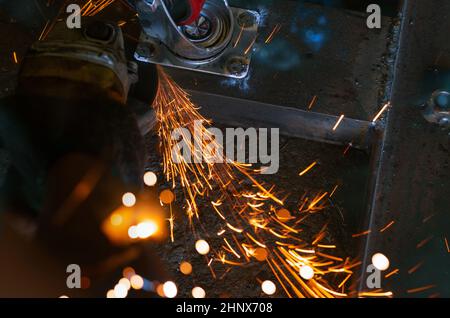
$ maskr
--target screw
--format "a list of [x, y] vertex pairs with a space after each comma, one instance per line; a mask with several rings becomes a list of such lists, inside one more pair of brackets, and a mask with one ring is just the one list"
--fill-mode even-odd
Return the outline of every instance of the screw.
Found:
[[441, 91], [434, 97], [434, 101], [437, 106], [441, 109], [450, 109], [450, 93], [449, 93], [445, 91]]
[[445, 117], [443, 118], [439, 121], [439, 125], [442, 127], [446, 128], [450, 126], [450, 122], [449, 118]]
[[145, 43], [140, 43], [137, 49], [137, 52], [141, 57], [148, 58], [154, 57], [156, 54], [157, 48], [155, 44], [151, 42], [147, 42]]
[[255, 15], [253, 13], [246, 11], [245, 11], [238, 16], [237, 20], [239, 25], [244, 28], [249, 28], [253, 26], [257, 23], [257, 19]]
[[248, 70], [248, 62], [246, 58], [242, 57], [232, 57], [227, 63], [226, 68], [227, 70], [231, 75], [240, 76], [244, 75]]

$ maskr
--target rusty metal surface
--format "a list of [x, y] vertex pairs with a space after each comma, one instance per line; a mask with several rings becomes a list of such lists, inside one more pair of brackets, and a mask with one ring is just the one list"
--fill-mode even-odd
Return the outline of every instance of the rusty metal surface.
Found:
[[[389, 17], [383, 17], [382, 30], [369, 30], [366, 25], [366, 13], [350, 11], [298, 1], [285, 1], [235, 1], [231, 4], [256, 8], [262, 12], [263, 20], [257, 40], [249, 77], [244, 80], [230, 80], [180, 70], [168, 69], [175, 80], [185, 88], [234, 97], [307, 110], [314, 95], [318, 97], [312, 109], [316, 112], [338, 116], [343, 114], [352, 119], [371, 120], [380, 107], [387, 75], [390, 55], [389, 46], [392, 39], [391, 30], [395, 20]], [[264, 42], [278, 23], [282, 28], [269, 44]]]
[[[288, 196], [284, 206], [292, 212], [296, 209], [299, 197], [307, 193], [314, 193], [325, 190], [331, 190], [339, 183], [339, 188], [328, 204], [328, 208], [312, 216], [303, 224], [302, 233], [309, 239], [315, 235], [326, 222], [329, 226], [329, 234], [324, 242], [333, 242], [337, 244], [336, 255], [357, 256], [358, 240], [352, 239], [350, 233], [356, 232], [362, 216], [360, 212], [364, 210], [365, 198], [357, 193], [364, 193], [367, 182], [369, 156], [362, 151], [350, 150], [344, 157], [343, 147], [295, 138], [281, 138], [280, 169], [278, 174], [261, 176], [258, 180], [270, 184], [276, 185], [276, 189], [282, 191]], [[185, 199], [180, 188], [175, 191], [177, 199], [174, 210], [176, 222], [175, 227], [175, 242], [166, 244], [151, 244], [163, 261], [173, 280], [179, 283], [179, 292], [181, 297], [190, 297], [190, 290], [193, 284], [198, 284], [206, 289], [208, 297], [235, 297], [239, 298], [256, 297], [265, 297], [255, 276], [260, 279], [270, 279], [271, 272], [264, 263], [252, 263], [242, 267], [229, 267], [214, 261], [213, 269], [217, 279], [213, 277], [204, 257], [196, 252], [194, 247], [196, 239], [194, 235], [189, 235], [192, 226], [182, 208]], [[202, 200], [199, 202], [201, 217], [197, 227], [207, 227], [211, 234], [204, 238], [212, 245], [221, 245], [222, 237], [215, 235], [221, 228], [222, 221], [206, 201]], [[159, 156], [155, 151], [148, 160], [148, 168], [158, 174], [162, 174], [162, 167], [158, 164]], [[304, 177], [299, 177], [298, 173], [301, 167], [305, 167], [316, 159], [320, 164]], [[179, 271], [179, 266], [182, 261], [189, 261], [193, 266], [193, 273], [187, 277]], [[148, 148], [157, 149], [157, 139], [148, 137]], [[274, 295], [278, 297], [287, 297], [281, 289]], [[171, 183], [163, 182], [162, 187], [168, 187]], [[225, 128], [218, 124], [217, 128]]]
[[[383, 250], [391, 261], [391, 270], [399, 268], [400, 272], [389, 279], [383, 280], [383, 288], [396, 291], [396, 297], [425, 297], [433, 295], [450, 296], [450, 259], [444, 240], [450, 236], [450, 180], [448, 134], [424, 120], [418, 107], [422, 98], [420, 93], [430, 67], [448, 67], [449, 61], [450, 44], [446, 30], [450, 30], [450, 3], [446, 1], [405, 1], [405, 17], [395, 79], [392, 89], [392, 107], [386, 125], [386, 129], [374, 154], [373, 195], [369, 203], [369, 218], [366, 227], [372, 230], [366, 241], [364, 251], [364, 265], [370, 264], [372, 254]], [[388, 230], [380, 234], [381, 229], [391, 221], [396, 223]], [[416, 292], [415, 288], [430, 287], [423, 291]], [[364, 275], [360, 286], [363, 290]]]

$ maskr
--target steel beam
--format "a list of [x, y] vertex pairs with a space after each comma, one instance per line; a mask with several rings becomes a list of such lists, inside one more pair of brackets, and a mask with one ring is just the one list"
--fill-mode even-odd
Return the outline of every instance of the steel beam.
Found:
[[280, 128], [280, 134], [289, 137], [300, 138], [320, 142], [339, 145], [345, 145], [352, 144], [353, 147], [360, 149], [368, 149], [371, 141], [371, 133], [375, 128], [374, 124], [366, 121], [344, 118], [336, 129], [337, 130], [333, 130], [334, 126], [338, 123], [339, 117], [335, 116], [306, 111], [298, 109], [269, 104], [248, 100], [190, 90], [188, 92], [191, 96], [192, 101], [201, 108], [200, 112], [206, 117], [211, 119], [215, 122], [235, 127], [276, 128]]

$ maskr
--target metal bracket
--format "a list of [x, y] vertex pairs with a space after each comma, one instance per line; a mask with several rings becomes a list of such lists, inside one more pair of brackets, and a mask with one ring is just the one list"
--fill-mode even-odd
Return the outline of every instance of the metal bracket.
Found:
[[[165, 7], [164, 2], [160, 1], [160, 12], [154, 4], [151, 10], [142, 6], [137, 6], [143, 28], [135, 54], [135, 58], [139, 61], [218, 75], [240, 79], [247, 76], [252, 54], [252, 49], [257, 37], [260, 17], [258, 12], [228, 6], [225, 0], [224, 3], [230, 14], [230, 23], [225, 25], [230, 33], [219, 46], [220, 50], [213, 51], [211, 47], [205, 48], [199, 47], [198, 40], [193, 37], [189, 38], [189, 27], [176, 26], [173, 22]], [[216, 18], [208, 17], [209, 23], [218, 23]], [[170, 20], [162, 23], [161, 19]], [[211, 15], [211, 9], [203, 17], [207, 14]], [[214, 55], [208, 54], [214, 51]], [[164, 32], [172, 35], [163, 34]]]

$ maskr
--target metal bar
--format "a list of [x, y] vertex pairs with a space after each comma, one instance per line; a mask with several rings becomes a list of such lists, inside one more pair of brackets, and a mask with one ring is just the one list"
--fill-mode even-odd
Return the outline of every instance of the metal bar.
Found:
[[351, 143], [355, 148], [362, 149], [369, 149], [371, 132], [375, 126], [370, 122], [346, 118], [341, 121], [338, 126], [334, 131], [333, 129], [339, 121], [339, 117], [335, 116], [305, 111], [297, 109], [247, 100], [189, 90], [192, 100], [201, 108], [200, 112], [206, 117], [211, 119], [215, 122], [236, 127], [275, 128], [280, 128], [280, 134], [289, 137], [300, 138], [320, 142], [339, 145], [347, 145]]

